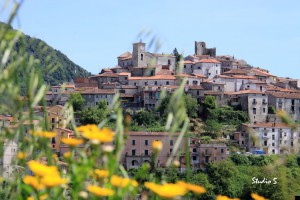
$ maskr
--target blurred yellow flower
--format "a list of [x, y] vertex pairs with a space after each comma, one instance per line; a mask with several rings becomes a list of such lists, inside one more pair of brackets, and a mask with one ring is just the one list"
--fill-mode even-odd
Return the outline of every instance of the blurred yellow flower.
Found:
[[3, 180], [3, 177], [0, 176], [0, 184]]
[[94, 185], [89, 185], [87, 188], [88, 191], [93, 194], [99, 196], [110, 196], [114, 194], [114, 191], [110, 189], [106, 188], [102, 188]]
[[95, 175], [96, 174], [98, 178], [107, 178], [109, 175], [109, 171], [105, 170], [96, 169], [95, 171]]
[[265, 198], [254, 193], [251, 193], [251, 197], [255, 200], [267, 200], [269, 199], [265, 199]]
[[23, 179], [24, 183], [31, 186], [37, 190], [41, 190], [45, 188], [43, 184], [41, 184], [39, 178], [35, 176], [31, 176], [25, 175]]
[[138, 184], [135, 180], [127, 178], [120, 177], [115, 175], [113, 175], [110, 180], [110, 182], [113, 186], [118, 187], [124, 188], [130, 185], [134, 186], [135, 187], [139, 186], [138, 185]]
[[54, 132], [44, 131], [40, 131], [36, 132], [30, 131], [30, 135], [31, 134], [35, 136], [43, 137], [48, 138], [52, 138], [56, 136], [56, 133]]
[[217, 200], [241, 200], [238, 198], [230, 198], [226, 196], [224, 196], [218, 195], [216, 199]]
[[64, 179], [59, 176], [60, 175], [55, 175], [53, 176], [50, 175], [42, 177], [41, 182], [41, 183], [47, 187], [55, 187], [60, 185], [65, 184], [68, 182], [67, 179]]
[[49, 194], [45, 194], [41, 196], [40, 196], [39, 200], [43, 200], [47, 199], [48, 195]]
[[38, 162], [34, 160], [32, 160], [28, 162], [29, 169], [36, 175], [40, 176], [44, 176], [51, 175], [49, 176], [59, 175], [59, 172], [57, 167], [55, 166], [47, 166]]
[[81, 126], [76, 129], [80, 132], [81, 132], [83, 137], [87, 139], [91, 140], [91, 142], [95, 143], [99, 143], [112, 142], [114, 138], [114, 132], [110, 129], [106, 128], [100, 129], [95, 125], [84, 125], [86, 126]]
[[34, 200], [34, 198], [35, 197], [31, 196], [26, 199], [28, 200]]
[[202, 194], [206, 192], [206, 189], [204, 187], [188, 183], [182, 181], [178, 181], [180, 182], [177, 182], [177, 184], [182, 185], [184, 187], [188, 190], [196, 194]]
[[68, 152], [66, 152], [63, 154], [66, 159], [70, 158], [72, 154], [69, 150]]
[[156, 140], [152, 142], [152, 146], [153, 150], [158, 152], [162, 150], [163, 146], [162, 142], [157, 140]]
[[61, 141], [63, 141], [61, 142], [65, 144], [73, 147], [83, 144], [84, 141], [82, 139], [70, 138], [62, 138]]
[[21, 152], [19, 152], [17, 156], [19, 160], [22, 160], [26, 158], [27, 157], [27, 153]]
[[163, 198], [170, 199], [172, 199], [176, 197], [183, 196], [188, 192], [186, 188], [187, 187], [182, 187], [182, 185], [176, 184], [172, 184], [170, 183], [162, 185], [156, 184], [151, 182], [147, 182], [144, 184], [146, 188], [147, 188], [158, 195]]

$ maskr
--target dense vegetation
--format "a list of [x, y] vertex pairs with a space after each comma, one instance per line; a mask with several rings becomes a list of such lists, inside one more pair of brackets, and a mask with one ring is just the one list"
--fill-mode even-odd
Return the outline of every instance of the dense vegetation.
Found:
[[[18, 52], [23, 51], [28, 54], [28, 60], [30, 55], [39, 62], [34, 66], [40, 69], [43, 80], [47, 83], [51, 85], [55, 85], [70, 81], [78, 77], [86, 77], [91, 74], [73, 62], [65, 55], [59, 51], [54, 49], [43, 41], [39, 39], [35, 38], [29, 36], [24, 34], [22, 39], [18, 40], [15, 45], [14, 50]], [[9, 26], [4, 23], [0, 22], [0, 30], [4, 30], [4, 26], [5, 27]], [[11, 32], [11, 35], [16, 35], [17, 31], [9, 27], [9, 32]]]
[[[300, 194], [300, 188], [298, 182], [300, 175], [300, 167], [299, 157], [293, 155], [287, 156], [286, 162], [282, 164], [283, 159], [278, 156], [254, 156], [232, 155], [228, 160], [217, 163], [209, 163], [206, 172], [198, 171], [193, 171], [190, 177], [188, 177], [186, 172], [180, 172], [177, 168], [157, 169], [151, 173], [149, 168], [146, 165], [139, 169], [133, 169], [129, 172], [135, 179], [141, 182], [148, 181], [151, 176], [163, 176], [168, 182], [172, 182], [174, 183], [179, 180], [185, 180], [185, 182], [188, 178], [191, 183], [203, 185], [207, 189], [207, 193], [203, 194], [201, 199], [214, 200], [218, 194], [224, 194], [230, 197], [238, 197], [241, 199], [251, 199], [250, 194], [254, 191], [269, 199], [276, 200], [284, 200], [293, 199], [295, 195]], [[266, 182], [270, 181], [270, 183], [265, 183], [259, 184], [255, 178], [262, 182], [265, 178]]]

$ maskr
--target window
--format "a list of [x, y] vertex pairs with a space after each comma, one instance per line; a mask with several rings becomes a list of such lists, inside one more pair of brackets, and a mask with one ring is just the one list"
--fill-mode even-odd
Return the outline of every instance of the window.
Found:
[[272, 135], [272, 140], [275, 140], [275, 135]]
[[272, 148], [272, 153], [275, 154], [275, 150], [273, 149]]
[[186, 68], [186, 65], [184, 65], [184, 68]]
[[148, 154], [148, 150], [145, 150], [144, 152], [147, 157]]
[[197, 91], [197, 95], [200, 95], [200, 93], [201, 92]]
[[132, 139], [132, 145], [135, 145], [136, 144], [134, 139], [133, 141]]
[[266, 111], [266, 108], [263, 108], [263, 113], [267, 112]]
[[172, 153], [173, 149], [171, 147], [170, 149], [170, 153]]
[[198, 69], [201, 69], [200, 65], [199, 67], [198, 65]]
[[157, 85], [157, 81], [156, 82], [155, 80], [154, 85]]
[[272, 146], [275, 146], [275, 143], [273, 141]]
[[170, 146], [173, 146], [173, 140], [170, 140]]
[[135, 166], [135, 162], [136, 161], [132, 160], [132, 166]]
[[216, 70], [216, 74], [218, 74], [218, 70]]
[[267, 141], [264, 141], [264, 146], [267, 146]]
[[224, 149], [221, 149], [221, 153], [224, 153]]
[[148, 143], [148, 140], [145, 140], [145, 144], [147, 147]]
[[275, 128], [272, 128], [272, 132], [275, 132]]
[[256, 108], [253, 108], [253, 114], [256, 114]]
[[284, 137], [288, 136], [287, 135], [286, 131], [285, 133], [284, 131]]
[[136, 150], [134, 148], [132, 151], [132, 156], [135, 156], [136, 154]]
[[291, 142], [291, 146], [293, 146], [293, 142]]
[[193, 157], [194, 162], [197, 158], [196, 156], [193, 156]]
[[168, 65], [171, 65], [171, 61], [172, 60], [168, 59]]
[[194, 153], [198, 151], [197, 150], [196, 148], [193, 148], [193, 151]]
[[141, 59], [143, 62], [143, 54], [141, 54]]
[[166, 85], [169, 85], [169, 81], [166, 81]]

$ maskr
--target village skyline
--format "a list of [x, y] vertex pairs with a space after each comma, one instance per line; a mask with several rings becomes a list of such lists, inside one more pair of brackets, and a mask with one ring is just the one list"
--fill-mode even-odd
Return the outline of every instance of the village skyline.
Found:
[[[299, 60], [297, 56], [300, 46], [299, 32], [298, 11], [299, 5], [298, 1], [280, 2], [263, 1], [237, 2], [232, 0], [224, 2], [212, 1], [208, 2], [200, 1], [190, 1], [184, 4], [179, 1], [149, 2], [138, 3], [134, 2], [125, 3], [115, 2], [103, 2], [89, 1], [89, 3], [67, 1], [63, 2], [54, 1], [38, 2], [25, 2], [18, 16], [23, 20], [16, 20], [13, 24], [14, 28], [19, 28], [26, 34], [42, 39], [54, 48], [64, 53], [74, 62], [94, 74], [100, 73], [101, 68], [111, 68], [116, 66], [115, 56], [131, 49], [131, 44], [142, 39], [149, 44], [150, 39], [139, 37], [140, 31], [151, 32], [151, 36], [155, 36], [160, 39], [162, 45], [158, 53], [171, 53], [175, 47], [186, 56], [192, 54], [194, 50], [193, 45], [194, 40], [206, 41], [210, 46], [218, 49], [218, 55], [228, 55], [245, 60], [252, 66], [267, 69], [272, 73], [284, 77], [299, 78], [297, 72]], [[5, 20], [5, 15], [1, 15], [1, 21]]]

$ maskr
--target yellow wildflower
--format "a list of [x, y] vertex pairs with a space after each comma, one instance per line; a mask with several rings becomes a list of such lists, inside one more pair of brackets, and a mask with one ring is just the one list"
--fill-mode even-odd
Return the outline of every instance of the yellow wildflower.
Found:
[[52, 138], [56, 136], [56, 133], [54, 132], [44, 131], [34, 132], [30, 131], [30, 135], [31, 134], [35, 136], [43, 137], [48, 138]]
[[254, 193], [251, 193], [251, 197], [255, 200], [268, 200], [266, 199], [265, 198]]
[[224, 196], [218, 195], [216, 199], [217, 200], [241, 200], [238, 198], [230, 198], [226, 196]]
[[31, 196], [26, 199], [28, 200], [34, 200], [34, 198], [35, 197]]
[[67, 180], [62, 178], [58, 175], [53, 175], [55, 176], [48, 175], [50, 176], [46, 176], [41, 179], [41, 183], [45, 185], [47, 187], [53, 187], [58, 186], [64, 184], [66, 184], [68, 181]]
[[152, 146], [153, 150], [158, 152], [162, 150], [163, 146], [162, 142], [157, 140], [156, 140], [152, 142]]
[[0, 183], [3, 182], [3, 177], [0, 176]]
[[97, 169], [96, 168], [95, 173], [98, 177], [99, 178], [107, 178], [109, 175], [109, 171], [105, 170], [101, 170]]
[[67, 152], [65, 152], [64, 155], [65, 158], [68, 159], [71, 157], [72, 153], [69, 151]]
[[172, 199], [179, 196], [183, 196], [188, 192], [186, 188], [187, 187], [182, 187], [182, 185], [176, 184], [170, 184], [172, 183], [161, 185], [150, 182], [147, 182], [144, 184], [146, 188], [147, 188], [158, 195], [163, 198], [170, 199]]
[[44, 185], [40, 183], [39, 178], [35, 176], [31, 176], [25, 175], [23, 179], [24, 183], [31, 186], [37, 190], [41, 190], [44, 189]]
[[27, 154], [23, 152], [19, 152], [17, 156], [19, 160], [22, 160], [26, 158], [27, 156]]
[[84, 141], [82, 139], [70, 138], [62, 138], [61, 141], [63, 141], [61, 142], [65, 144], [73, 147], [83, 144]]
[[106, 188], [102, 188], [94, 185], [89, 185], [87, 188], [88, 191], [93, 194], [99, 196], [110, 196], [114, 194], [114, 191], [110, 189]]
[[177, 182], [177, 184], [182, 185], [184, 187], [188, 190], [196, 194], [202, 194], [206, 192], [206, 189], [204, 187], [188, 183], [182, 181], [178, 181], [180, 182]]
[[32, 160], [28, 162], [28, 165], [31, 171], [36, 175], [40, 176], [44, 176], [51, 175], [49, 176], [59, 175], [59, 174], [58, 170], [56, 166], [47, 166], [36, 161]]
[[106, 128], [100, 129], [95, 125], [84, 125], [86, 126], [81, 126], [76, 129], [80, 132], [81, 132], [83, 137], [87, 139], [91, 140], [91, 142], [95, 143], [99, 143], [112, 142], [114, 138], [114, 132], [110, 129]]
[[39, 200], [43, 200], [47, 199], [48, 195], [49, 194], [45, 194], [41, 196], [40, 196]]
[[129, 185], [133, 185], [131, 186], [137, 187], [138, 185], [138, 184], [135, 180], [127, 178], [123, 178], [115, 175], [114, 174], [111, 178], [110, 182], [113, 186], [118, 187], [124, 188], [128, 186]]

